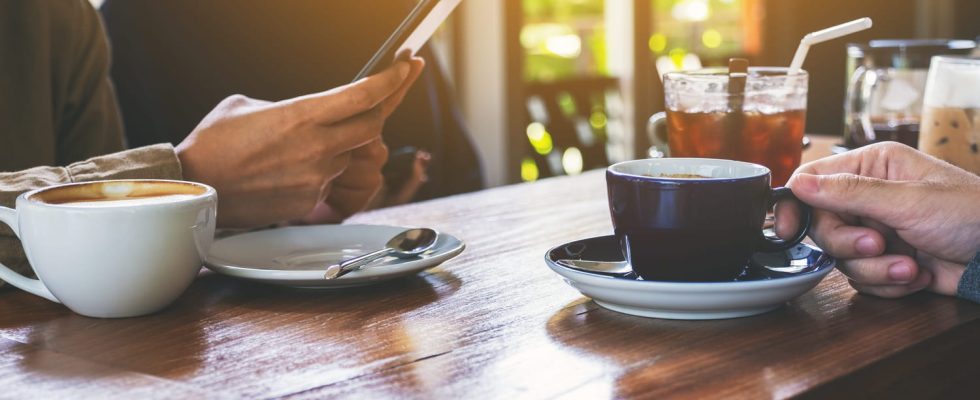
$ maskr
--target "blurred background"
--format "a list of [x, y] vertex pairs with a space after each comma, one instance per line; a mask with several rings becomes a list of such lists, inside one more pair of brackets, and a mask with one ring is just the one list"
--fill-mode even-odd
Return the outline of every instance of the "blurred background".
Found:
[[[948, 38], [975, 39], [980, 33], [980, 0], [627, 0], [465, 0], [433, 44], [431, 54], [448, 81], [478, 158], [485, 187], [576, 173], [644, 155], [649, 146], [644, 131], [648, 116], [663, 109], [663, 95], [657, 71], [687, 67], [725, 65], [730, 57], [745, 57], [754, 65], [788, 66], [798, 43], [804, 34], [864, 16], [874, 18], [874, 29], [812, 48], [805, 67], [811, 75], [807, 133], [841, 135], [843, 130], [843, 106], [846, 83], [845, 46], [847, 42], [866, 42], [873, 39]], [[398, 21], [396, 17], [386, 24], [362, 24], [360, 29], [375, 30], [363, 54], [352, 55], [354, 67], [363, 63]], [[275, 2], [277, 7], [289, 8], [291, 1]], [[321, 1], [322, 7], [331, 7], [332, 1]]]

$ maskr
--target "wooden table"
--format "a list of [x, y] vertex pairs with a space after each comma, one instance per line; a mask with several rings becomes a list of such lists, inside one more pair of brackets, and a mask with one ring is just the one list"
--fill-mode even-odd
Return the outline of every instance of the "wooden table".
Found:
[[[828, 397], [835, 394], [864, 395], [940, 396], [976, 392], [980, 367], [980, 305], [924, 293], [896, 301], [858, 295], [836, 271], [809, 293], [768, 314], [742, 319], [697, 322], [644, 319], [604, 310], [565, 284], [542, 261], [545, 250], [562, 242], [611, 232], [601, 172], [548, 180], [367, 213], [356, 217], [350, 223], [428, 225], [463, 238], [469, 247], [460, 257], [416, 277], [362, 289], [326, 292], [285, 289], [241, 281], [204, 271], [178, 303], [154, 316], [122, 320], [99, 320], [74, 315], [63, 307], [13, 289], [0, 292], [0, 397], [25, 398], [227, 398], [492, 398], [723, 397]], [[829, 143], [820, 142], [813, 151], [825, 152]]]

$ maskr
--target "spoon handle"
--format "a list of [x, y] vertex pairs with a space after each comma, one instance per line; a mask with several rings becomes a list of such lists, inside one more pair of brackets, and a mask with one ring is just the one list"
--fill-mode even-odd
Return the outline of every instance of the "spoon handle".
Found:
[[355, 270], [362, 266], [380, 258], [382, 258], [394, 252], [394, 249], [390, 248], [385, 248], [340, 262], [341, 263], [329, 266], [326, 271], [324, 278], [327, 279], [335, 279]]

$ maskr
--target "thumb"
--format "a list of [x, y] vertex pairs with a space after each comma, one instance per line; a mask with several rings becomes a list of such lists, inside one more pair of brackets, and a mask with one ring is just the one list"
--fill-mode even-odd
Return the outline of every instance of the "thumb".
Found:
[[802, 173], [795, 176], [789, 184], [794, 194], [803, 202], [813, 207], [833, 212], [874, 219], [892, 227], [907, 221], [909, 208], [919, 206], [928, 194], [923, 187], [912, 182], [902, 181], [892, 181], [851, 174], [815, 175]]
[[928, 270], [933, 274], [934, 278], [928, 287], [932, 291], [939, 294], [954, 296], [957, 294], [958, 285], [966, 269], [965, 265], [959, 264], [934, 257], [921, 251], [916, 257], [918, 264]]
[[356, 82], [324, 92], [312, 94], [280, 102], [280, 105], [290, 107], [295, 112], [307, 119], [324, 124], [332, 124], [371, 110], [380, 104], [386, 99], [395, 94], [412, 72], [412, 66], [406, 62], [399, 62], [380, 73], [367, 77]]

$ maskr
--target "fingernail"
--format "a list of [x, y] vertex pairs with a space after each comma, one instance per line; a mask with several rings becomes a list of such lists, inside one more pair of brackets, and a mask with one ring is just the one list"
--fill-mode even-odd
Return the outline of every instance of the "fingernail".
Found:
[[896, 282], [910, 282], [913, 278], [913, 272], [910, 266], [903, 262], [899, 262], [889, 266], [888, 270], [888, 274], [890, 279]]
[[874, 239], [869, 236], [866, 236], [859, 238], [855, 244], [856, 249], [864, 256], [874, 256], [878, 255], [879, 251], [879, 247], [877, 243]]
[[799, 174], [796, 178], [792, 188], [794, 192], [803, 192], [812, 194], [816, 194], [819, 190], [819, 186], [818, 177], [814, 175], [808, 174]]

